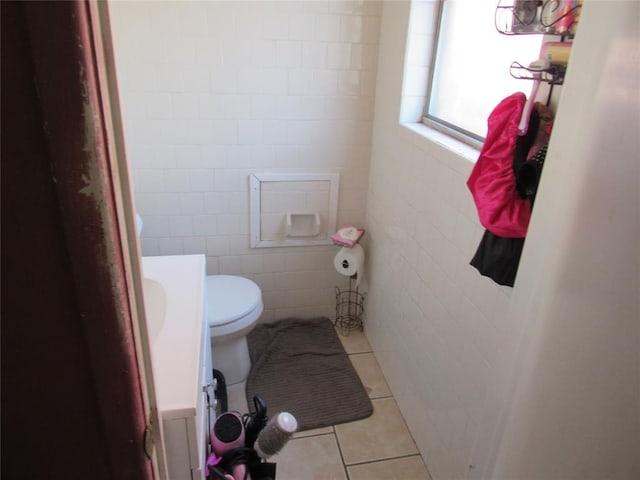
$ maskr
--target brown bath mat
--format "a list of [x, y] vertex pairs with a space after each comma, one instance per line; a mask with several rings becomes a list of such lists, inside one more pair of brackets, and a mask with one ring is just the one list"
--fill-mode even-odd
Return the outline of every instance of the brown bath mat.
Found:
[[247, 404], [253, 409], [253, 395], [260, 395], [266, 402], [269, 416], [282, 411], [291, 412], [296, 418], [301, 431], [338, 424], [368, 417], [373, 413], [373, 406], [339, 339], [332, 323], [328, 318], [311, 319], [286, 319], [271, 323], [259, 324], [247, 337], [252, 366], [246, 384]]

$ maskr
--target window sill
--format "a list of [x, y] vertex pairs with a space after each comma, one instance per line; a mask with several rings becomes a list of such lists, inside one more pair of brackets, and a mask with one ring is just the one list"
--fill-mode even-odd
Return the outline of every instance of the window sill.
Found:
[[454, 154], [451, 159], [451, 167], [465, 174], [469, 173], [476, 161], [480, 153], [480, 149], [467, 144], [444, 133], [428, 126], [422, 123], [407, 123], [401, 122], [400, 125], [409, 131], [415, 134], [418, 145], [426, 140], [430, 144], [434, 144]]

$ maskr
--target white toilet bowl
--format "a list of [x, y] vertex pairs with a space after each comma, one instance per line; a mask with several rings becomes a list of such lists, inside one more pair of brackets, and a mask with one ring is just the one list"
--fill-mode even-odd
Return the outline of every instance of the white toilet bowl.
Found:
[[244, 277], [225, 275], [206, 276], [207, 312], [207, 318], [210, 330], [213, 356], [213, 367], [223, 373], [226, 383], [229, 385], [241, 382], [246, 379], [251, 367], [246, 336], [254, 327], [263, 312], [263, 306], [261, 290], [256, 283]]

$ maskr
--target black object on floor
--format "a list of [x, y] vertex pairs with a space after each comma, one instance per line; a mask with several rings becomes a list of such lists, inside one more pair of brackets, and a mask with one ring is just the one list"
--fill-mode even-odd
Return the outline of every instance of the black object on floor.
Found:
[[213, 369], [213, 375], [216, 382], [216, 398], [218, 401], [219, 411], [217, 411], [217, 414], [226, 413], [228, 410], [228, 400], [226, 382], [223, 373], [218, 370]]

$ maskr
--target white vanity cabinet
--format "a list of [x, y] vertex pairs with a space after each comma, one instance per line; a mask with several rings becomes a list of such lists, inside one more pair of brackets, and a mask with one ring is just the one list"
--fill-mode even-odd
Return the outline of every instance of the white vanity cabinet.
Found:
[[215, 405], [209, 329], [206, 323], [205, 271], [205, 257], [201, 255], [181, 255], [177, 256], [143, 257], [143, 271], [145, 279], [145, 308], [147, 312], [153, 363], [153, 371], [158, 407], [162, 424], [162, 432], [169, 480], [187, 480], [204, 479], [204, 470], [209, 432], [215, 417]]

